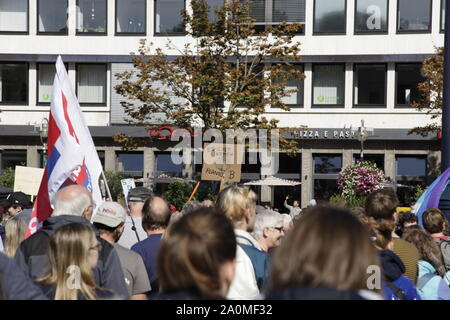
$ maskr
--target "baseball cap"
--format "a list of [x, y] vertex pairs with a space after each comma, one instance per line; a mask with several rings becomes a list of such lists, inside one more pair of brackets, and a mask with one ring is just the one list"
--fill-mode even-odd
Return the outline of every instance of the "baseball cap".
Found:
[[121, 205], [116, 202], [105, 202], [98, 208], [97, 212], [94, 216], [92, 222], [102, 224], [109, 227], [114, 228], [125, 222], [127, 213], [125, 209]]
[[143, 202], [148, 198], [154, 195], [151, 189], [143, 187], [137, 187], [130, 190], [129, 190], [127, 198], [127, 202]]
[[9, 194], [5, 202], [9, 206], [18, 205], [22, 207], [25, 207], [31, 204], [30, 197], [30, 196], [22, 192], [14, 192], [10, 194]]

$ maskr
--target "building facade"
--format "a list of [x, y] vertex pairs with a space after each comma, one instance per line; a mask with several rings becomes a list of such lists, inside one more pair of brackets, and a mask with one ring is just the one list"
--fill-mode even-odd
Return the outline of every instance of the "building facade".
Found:
[[[417, 84], [423, 80], [420, 72], [421, 62], [435, 53], [435, 47], [444, 46], [444, 0], [254, 0], [251, 12], [261, 26], [284, 21], [305, 23], [302, 32], [294, 39], [301, 42], [302, 61], [297, 67], [304, 71], [304, 81], [292, 81], [288, 86], [300, 88], [298, 93], [286, 98], [291, 111], [267, 107], [266, 117], [280, 119], [280, 125], [286, 127], [308, 126], [308, 130], [298, 133], [295, 138], [300, 140], [301, 150], [295, 158], [280, 153], [278, 176], [303, 181], [299, 188], [261, 189], [261, 201], [272, 201], [280, 207], [286, 194], [299, 198], [304, 206], [312, 199], [326, 199], [336, 191], [336, 178], [340, 169], [358, 160], [361, 145], [353, 133], [363, 123], [373, 131], [364, 145], [364, 158], [374, 161], [398, 185], [397, 190], [403, 203], [411, 202], [414, 184], [429, 184], [440, 165], [440, 140], [435, 136], [407, 135], [411, 128], [429, 123], [428, 115], [410, 107], [417, 95]], [[0, 128], [1, 170], [20, 164], [37, 167], [42, 166], [42, 144], [39, 134], [39, 126], [48, 115], [56, 56], [61, 55], [66, 65], [105, 169], [127, 172], [140, 177], [147, 177], [159, 171], [179, 175], [198, 176], [200, 167], [191, 165], [176, 165], [170, 162], [171, 144], [164, 140], [132, 152], [124, 152], [110, 137], [120, 131], [138, 137], [147, 137], [149, 132], [126, 125], [121, 104], [122, 97], [115, 93], [114, 86], [118, 83], [115, 74], [132, 68], [130, 52], [137, 52], [140, 39], [145, 38], [161, 48], [169, 38], [178, 48], [187, 42], [179, 11], [190, 4], [184, 0], [0, 0]], [[262, 170], [258, 164], [243, 164], [243, 181], [260, 178]], [[207, 0], [213, 6], [221, 5], [219, 0]], [[169, 130], [162, 128], [162, 136]]]

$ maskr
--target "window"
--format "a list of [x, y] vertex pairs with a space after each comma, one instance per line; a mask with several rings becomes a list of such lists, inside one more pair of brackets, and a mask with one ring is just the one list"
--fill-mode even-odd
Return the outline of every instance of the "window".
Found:
[[117, 152], [117, 171], [122, 172], [129, 174], [133, 176], [138, 176], [142, 177], [143, 173], [144, 161], [143, 152]]
[[185, 34], [185, 28], [181, 14], [181, 11], [185, 9], [185, 0], [155, 0], [155, 32], [158, 34]]
[[283, 22], [298, 23], [305, 23], [305, 0], [253, 0], [249, 2], [250, 10], [250, 16], [255, 19], [255, 25], [275, 25]]
[[28, 65], [25, 63], [16, 63], [12, 64], [6, 63], [0, 63], [0, 104], [19, 105], [28, 105]]
[[313, 65], [313, 106], [344, 106], [345, 75], [345, 65]]
[[398, 17], [397, 26], [398, 32], [431, 32], [431, 10], [432, 0], [398, 0]]
[[419, 98], [418, 84], [425, 80], [421, 73], [421, 64], [398, 64], [396, 67], [396, 105], [399, 106], [409, 107], [413, 102]]
[[[302, 80], [296, 79], [292, 79], [287, 81], [287, 84], [286, 88], [287, 90], [298, 89], [298, 91], [290, 94], [291, 95], [286, 96], [281, 99], [287, 106], [292, 107], [299, 107], [303, 106], [304, 88], [304, 81]], [[303, 66], [299, 65], [298, 65], [294, 67], [302, 72], [303, 72]]]
[[15, 166], [26, 166], [27, 160], [27, 151], [25, 150], [2, 150], [0, 153], [1, 167], [2, 171], [8, 168], [12, 168], [15, 169]]
[[346, 0], [314, 0], [314, 34], [346, 34]]
[[181, 173], [183, 169], [183, 163], [179, 164], [175, 164], [172, 160], [171, 157], [171, 153], [157, 153], [156, 156], [156, 171], [158, 172], [171, 173]]
[[67, 25], [68, 13], [68, 0], [38, 0], [38, 33], [66, 34], [68, 33]]
[[446, 0], [441, 0], [441, 11], [440, 26], [440, 30], [442, 33], [445, 29], [445, 16]]
[[103, 169], [104, 167], [105, 169], [105, 151], [101, 150], [98, 150], [97, 153]]
[[26, 33], [28, 33], [28, 0], [0, 0], [0, 32]]
[[342, 154], [313, 154], [313, 162], [314, 170], [313, 177], [314, 195], [314, 199], [319, 200], [329, 200], [331, 196], [338, 192], [337, 182], [338, 174], [341, 170], [342, 166]]
[[356, 64], [354, 68], [354, 106], [386, 106], [386, 65], [381, 64], [379, 65], [368, 65], [362, 64], [360, 65]]
[[388, 33], [388, 0], [356, 0], [355, 23], [355, 33]]
[[[369, 161], [376, 164], [374, 165], [378, 166], [376, 167], [384, 171], [384, 155], [382, 154], [364, 154], [363, 157], [364, 157], [363, 160], [365, 161]], [[354, 154], [353, 157], [353, 162], [355, 163], [360, 161], [361, 159], [361, 155], [359, 154]]]
[[207, 3], [209, 7], [209, 22], [216, 21], [217, 17], [214, 10], [222, 8], [224, 3], [224, 0], [206, 0]]
[[116, 34], [146, 34], [146, 0], [116, 0]]
[[107, 83], [106, 74], [106, 65], [102, 64], [78, 64], [77, 67], [77, 93], [80, 104], [106, 104], [106, 81]]
[[107, 30], [107, 0], [77, 0], [77, 33], [87, 33], [106, 34]]
[[416, 185], [420, 185], [425, 187], [426, 174], [427, 168], [427, 161], [426, 156], [402, 155], [396, 157], [396, 172], [397, 192], [401, 205], [407, 206], [412, 204], [415, 200], [414, 198]]

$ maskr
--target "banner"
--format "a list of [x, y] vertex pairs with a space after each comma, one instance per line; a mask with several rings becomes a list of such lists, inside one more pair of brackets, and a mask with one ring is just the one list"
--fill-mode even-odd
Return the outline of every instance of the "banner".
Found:
[[18, 192], [20, 191], [28, 195], [36, 196], [38, 193], [39, 187], [44, 173], [44, 169], [38, 168], [19, 166], [15, 166], [14, 192]]
[[84, 186], [90, 191], [97, 206], [103, 203], [98, 181], [103, 169], [94, 144], [80, 107], [61, 57], [58, 56], [52, 94], [49, 119], [48, 136], [48, 161], [41, 182], [26, 235], [28, 237], [41, 228], [43, 221], [49, 217], [53, 210], [51, 203], [57, 191], [63, 187], [75, 184]]
[[211, 143], [206, 145], [203, 152], [203, 162], [201, 180], [232, 182], [240, 182], [241, 176], [241, 165], [243, 161], [243, 151], [242, 146], [229, 144], [221, 144]]

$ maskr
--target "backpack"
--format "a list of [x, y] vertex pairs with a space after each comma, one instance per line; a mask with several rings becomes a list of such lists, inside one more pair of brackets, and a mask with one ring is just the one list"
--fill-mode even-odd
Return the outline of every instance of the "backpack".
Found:
[[238, 244], [244, 251], [250, 259], [254, 270], [257, 284], [259, 290], [261, 291], [264, 289], [265, 281], [268, 275], [268, 255], [263, 252], [250, 245]]
[[444, 261], [444, 263], [446, 271], [449, 271], [450, 269], [450, 240], [438, 239], [436, 239], [440, 242], [438, 242]]

